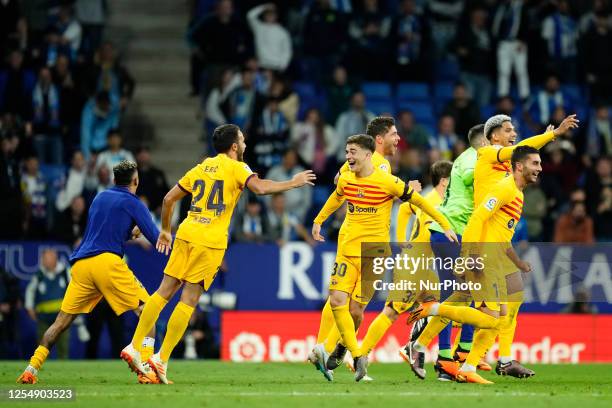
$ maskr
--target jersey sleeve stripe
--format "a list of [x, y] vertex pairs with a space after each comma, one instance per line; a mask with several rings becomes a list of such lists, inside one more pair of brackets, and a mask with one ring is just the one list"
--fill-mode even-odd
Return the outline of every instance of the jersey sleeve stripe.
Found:
[[504, 206], [512, 209], [518, 213], [522, 213], [522, 206], [519, 205], [515, 203], [512, 202], [507, 204]]
[[519, 203], [523, 204], [523, 200], [519, 199], [521, 198], [515, 197], [515, 201], [516, 199]]
[[501, 207], [500, 210], [508, 215], [517, 221], [519, 221], [520, 217], [521, 216], [517, 216], [514, 212], [510, 211], [505, 207]]
[[180, 183], [175, 184], [184, 192], [187, 194], [191, 194], [191, 192], [189, 191], [181, 185], [180, 184]]

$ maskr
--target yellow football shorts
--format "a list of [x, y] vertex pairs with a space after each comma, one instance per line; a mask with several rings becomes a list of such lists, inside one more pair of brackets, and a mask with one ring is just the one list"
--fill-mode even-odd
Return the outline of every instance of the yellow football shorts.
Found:
[[362, 285], [361, 274], [362, 267], [367, 267], [366, 263], [371, 261], [371, 258], [364, 258], [356, 256], [348, 256], [337, 254], [330, 280], [329, 290], [338, 290], [349, 294], [354, 301], [362, 304], [367, 305], [371, 299], [374, 293], [374, 287], [361, 287], [366, 285]]
[[[405, 291], [394, 290], [389, 292], [386, 304], [399, 314], [401, 314], [409, 310], [415, 302], [422, 302], [435, 300], [439, 301], [440, 297], [439, 290], [433, 290], [427, 288], [439, 283], [439, 278], [436, 272], [426, 269], [419, 269], [414, 274], [401, 272], [397, 273], [397, 268], [394, 272], [394, 282], [397, 283], [402, 280], [413, 282], [415, 289], [414, 291], [407, 290]], [[425, 283], [431, 284], [427, 287]]]
[[61, 310], [66, 313], [73, 314], [90, 313], [100, 300], [104, 297], [115, 313], [119, 315], [126, 311], [136, 309], [140, 303], [145, 303], [149, 299], [149, 294], [124, 261], [118, 255], [110, 253], [104, 253], [76, 261], [71, 270], [71, 279], [62, 302]]
[[174, 277], [182, 281], [197, 284], [202, 284], [205, 291], [209, 288], [216, 276], [223, 260], [225, 249], [210, 248], [206, 246], [194, 244], [180, 239], [175, 239], [171, 255], [164, 272], [168, 276]]
[[477, 309], [484, 306], [493, 311], [500, 311], [500, 304], [507, 303], [507, 292], [506, 279], [507, 265], [506, 258], [505, 254], [498, 257], [492, 257], [484, 263], [484, 269], [480, 271], [467, 270], [465, 274], [467, 282], [480, 285], [479, 289], [470, 290], [474, 300], [474, 304]]

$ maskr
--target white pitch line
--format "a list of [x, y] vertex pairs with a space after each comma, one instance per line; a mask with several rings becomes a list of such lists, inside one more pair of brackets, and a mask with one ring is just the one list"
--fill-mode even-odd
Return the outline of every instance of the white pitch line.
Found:
[[[394, 397], [414, 397], [423, 396], [432, 397], [431, 393], [427, 392], [357, 392], [353, 393], [341, 392], [229, 392], [225, 393], [211, 392], [194, 392], [190, 391], [189, 396], [214, 397], [320, 397], [350, 397], [348, 398], [381, 396]], [[493, 394], [477, 392], [459, 392], [455, 390], [448, 397], [480, 397], [484, 396], [489, 397], [551, 397], [551, 394], [546, 392], [513, 392], [501, 391]], [[76, 397], [89, 397], [93, 396], [108, 397], [127, 397], [131, 395], [123, 393], [91, 392], [80, 392], [76, 390]], [[583, 394], [575, 395], [582, 397], [612, 397], [612, 395], [597, 393]], [[157, 396], [154, 390], [150, 395], [152, 397]], [[556, 394], [554, 397], [564, 397], [565, 395]], [[143, 397], [142, 393], [137, 395]]]

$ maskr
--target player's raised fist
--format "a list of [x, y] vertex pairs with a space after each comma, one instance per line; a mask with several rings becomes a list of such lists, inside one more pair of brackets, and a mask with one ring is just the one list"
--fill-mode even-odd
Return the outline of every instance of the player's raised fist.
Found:
[[306, 170], [301, 172], [294, 175], [292, 179], [297, 185], [296, 186], [296, 187], [300, 187], [307, 184], [313, 186], [314, 186], [314, 181], [316, 180], [316, 176], [312, 170]]
[[578, 128], [579, 126], [579, 122], [580, 122], [577, 118], [576, 114], [572, 114], [567, 117], [563, 120], [559, 126], [559, 127], [554, 130], [555, 136], [559, 136], [562, 135], [568, 131], [568, 130]]

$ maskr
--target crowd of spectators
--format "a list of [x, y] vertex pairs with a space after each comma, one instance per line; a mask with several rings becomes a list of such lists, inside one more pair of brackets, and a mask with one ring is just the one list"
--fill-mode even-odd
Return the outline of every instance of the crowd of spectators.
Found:
[[[344, 142], [350, 134], [363, 133], [368, 121], [378, 114], [394, 115], [401, 138], [400, 151], [393, 160], [394, 172], [405, 178], [417, 178], [427, 183], [429, 165], [437, 159], [455, 159], [466, 147], [467, 129], [497, 113], [510, 114], [521, 138], [544, 132], [548, 124], [558, 125], [565, 116], [576, 112], [582, 124], [579, 129], [543, 149], [544, 169], [540, 182], [526, 193], [542, 200], [526, 200], [525, 213], [530, 240], [560, 241], [555, 223], [592, 221], [592, 233], [564, 238], [582, 242], [612, 239], [610, 197], [612, 70], [612, 49], [612, 6], [608, 0], [353, 0], [265, 1], [194, 0], [188, 34], [191, 47], [191, 91], [202, 98], [207, 134], [219, 124], [227, 121], [239, 124], [247, 133], [247, 162], [260, 174], [288, 178], [293, 170], [310, 167], [317, 173], [319, 185], [310, 197], [302, 197], [299, 208], [291, 208], [292, 196], [285, 197], [285, 206], [301, 225], [308, 225], [316, 207], [320, 207], [344, 155]], [[263, 239], [268, 221], [263, 219], [247, 226], [260, 213], [266, 216], [270, 201], [256, 202], [252, 197], [235, 237], [240, 240]], [[587, 193], [581, 205], [570, 196], [577, 188]], [[297, 163], [287, 168], [286, 151], [292, 159], [297, 152]], [[292, 234], [295, 239], [301, 235], [297, 226]]]
[[[0, 4], [0, 132], [1, 145], [0, 162], [0, 239], [55, 239], [73, 246], [79, 241], [84, 231], [89, 205], [98, 192], [112, 185], [112, 167], [123, 159], [136, 160], [139, 166], [141, 185], [138, 194], [148, 203], [152, 213], [158, 211], [168, 186], [163, 172], [152, 165], [148, 147], [136, 146], [134, 136], [121, 134], [121, 122], [135, 89], [135, 81], [120, 60], [116, 47], [104, 39], [107, 11], [106, 0], [86, 0], [46, 2], [35, 1], [3, 0]], [[132, 148], [135, 154], [123, 147], [124, 141]]]

